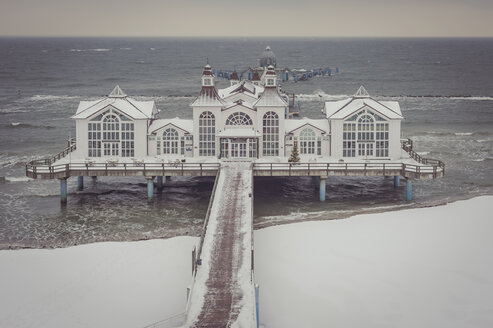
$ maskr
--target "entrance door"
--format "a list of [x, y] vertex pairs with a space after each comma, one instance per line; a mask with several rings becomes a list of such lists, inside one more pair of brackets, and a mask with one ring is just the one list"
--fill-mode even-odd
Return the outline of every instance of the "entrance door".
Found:
[[374, 143], [373, 142], [367, 143], [369, 142], [361, 142], [363, 143], [358, 143], [358, 155], [364, 157], [369, 156], [373, 156], [374, 147]]
[[246, 158], [247, 156], [247, 140], [243, 139], [238, 139], [240, 140], [232, 140], [230, 146], [231, 144], [231, 158]]
[[119, 142], [103, 142], [103, 146], [104, 152], [103, 151], [104, 156], [119, 156], [119, 152], [120, 144]]

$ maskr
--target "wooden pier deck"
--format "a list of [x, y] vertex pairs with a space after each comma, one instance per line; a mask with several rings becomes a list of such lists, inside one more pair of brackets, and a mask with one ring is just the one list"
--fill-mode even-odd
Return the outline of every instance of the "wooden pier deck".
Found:
[[187, 308], [187, 318], [185, 327], [203, 328], [208, 327], [214, 328], [229, 327], [256, 327], [255, 310], [255, 297], [253, 279], [253, 203], [252, 199], [253, 177], [251, 163], [226, 162], [222, 164], [217, 179], [210, 210], [207, 216], [205, 232], [198, 251], [198, 261], [202, 263], [196, 267], [195, 276]]

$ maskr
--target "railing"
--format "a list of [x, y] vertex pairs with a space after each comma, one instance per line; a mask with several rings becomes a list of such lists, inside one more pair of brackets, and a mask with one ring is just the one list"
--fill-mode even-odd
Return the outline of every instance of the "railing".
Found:
[[196, 260], [194, 264], [193, 271], [194, 276], [196, 275], [197, 269], [197, 265], [201, 265], [201, 254], [206, 233], [211, 211], [215, 196], [215, 194], [220, 174], [220, 167], [218, 167], [218, 172], [217, 172], [211, 196], [205, 218], [201, 236], [199, 241], [199, 245], [198, 250], [196, 256]]
[[158, 322], [146, 326], [143, 328], [174, 328], [182, 326], [185, 322], [186, 318], [186, 314], [184, 313], [180, 313]]
[[400, 171], [402, 176], [406, 176], [410, 173], [423, 174], [433, 174], [433, 178], [437, 178], [439, 173], [443, 167], [438, 165], [438, 161], [432, 164], [432, 160], [428, 160], [428, 165], [419, 165], [402, 163], [380, 162], [342, 163], [344, 162], [334, 163], [254, 163], [252, 168], [256, 171], [268, 171], [272, 177], [276, 171], [284, 171], [286, 176], [313, 175], [317, 175], [323, 173], [328, 176], [331, 174], [351, 175], [353, 173], [358, 173], [358, 175], [366, 175], [371, 173], [371, 171], [381, 171], [381, 175], [391, 175], [391, 172]]
[[167, 173], [171, 173], [181, 175], [185, 172], [190, 171], [197, 171], [197, 175], [202, 176], [205, 171], [217, 170], [220, 164], [214, 163], [145, 163], [141, 162], [127, 163], [121, 163], [110, 161], [103, 163], [85, 162], [87, 163], [72, 163], [52, 165], [50, 160], [35, 160], [26, 164], [26, 175], [35, 179], [39, 174], [49, 175], [49, 178], [55, 178], [55, 175], [66, 174], [66, 176], [70, 176], [71, 171], [77, 171], [79, 175], [84, 170], [88, 176], [92, 172], [98, 172], [99, 176], [102, 171], [104, 175], [110, 175], [111, 172], [120, 172], [124, 175], [139, 172], [146, 176], [146, 172], [151, 172], [154, 174], [158, 172], [163, 176]]
[[413, 142], [411, 139], [407, 138], [405, 139], [401, 139], [401, 141], [402, 149], [406, 151], [410, 156], [412, 158], [416, 161], [422, 164], [427, 165], [436, 166], [442, 169], [443, 175], [445, 171], [445, 165], [442, 161], [434, 159], [425, 158], [421, 156], [413, 150]]

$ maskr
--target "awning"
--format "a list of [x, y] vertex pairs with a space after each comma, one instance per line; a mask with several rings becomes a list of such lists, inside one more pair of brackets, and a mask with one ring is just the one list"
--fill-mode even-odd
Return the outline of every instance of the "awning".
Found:
[[220, 137], [259, 137], [259, 134], [254, 130], [250, 128], [251, 129], [239, 128], [230, 128], [222, 131], [217, 134]]

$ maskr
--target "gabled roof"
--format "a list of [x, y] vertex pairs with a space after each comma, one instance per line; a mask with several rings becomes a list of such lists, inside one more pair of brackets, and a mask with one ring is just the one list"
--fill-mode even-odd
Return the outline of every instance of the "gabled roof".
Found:
[[238, 102], [231, 103], [226, 106], [222, 108], [222, 111], [225, 111], [235, 107], [243, 107], [247, 109], [256, 111], [256, 108], [251, 104], [247, 102], [237, 101]]
[[263, 93], [260, 97], [254, 104], [255, 107], [267, 106], [270, 107], [270, 106], [275, 107], [284, 107], [288, 106], [288, 104], [286, 100], [280, 95], [277, 87], [273, 87], [275, 88], [265, 88]]
[[249, 81], [245, 80], [237, 84], [228, 87], [223, 89], [219, 89], [218, 92], [219, 96], [225, 99], [230, 97], [239, 93], [243, 93], [248, 96], [258, 98], [259, 94], [263, 91], [263, 87], [255, 85]]
[[202, 86], [202, 87], [201, 91], [199, 95], [191, 104], [191, 106], [213, 106], [217, 107], [218, 106], [222, 107], [225, 103], [218, 94], [216, 88], [213, 86]]
[[399, 104], [397, 101], [378, 101], [372, 98], [365, 89], [361, 86], [353, 97], [337, 101], [326, 101], [323, 110], [327, 118], [334, 119], [343, 119], [366, 107], [368, 107], [377, 113], [389, 119], [403, 119]]
[[305, 126], [310, 126], [319, 130], [323, 132], [324, 133], [328, 133], [329, 131], [329, 125], [328, 120], [324, 119], [313, 119], [304, 118], [300, 119], [286, 119], [285, 122], [285, 132], [288, 133], [292, 133], [292, 132]]
[[120, 88], [119, 86], [116, 86], [112, 92], [105, 98], [93, 101], [80, 101], [76, 114], [71, 118], [78, 119], [85, 119], [105, 109], [110, 106], [116, 109], [128, 117], [135, 119], [152, 119], [158, 112], [156, 107], [154, 101], [140, 101], [127, 97]]
[[170, 126], [183, 130], [183, 131], [191, 134], [193, 131], [193, 120], [188, 120], [177, 118], [173, 118], [175, 119], [158, 119], [153, 121], [148, 130], [149, 134], [154, 133], [158, 130], [167, 126]]

